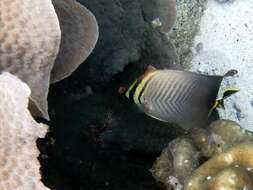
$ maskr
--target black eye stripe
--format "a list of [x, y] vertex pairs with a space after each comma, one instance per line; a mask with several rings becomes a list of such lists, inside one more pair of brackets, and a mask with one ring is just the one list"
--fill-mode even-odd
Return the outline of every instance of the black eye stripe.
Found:
[[141, 90], [140, 95], [139, 93], [138, 99], [139, 103], [143, 103], [141, 101], [141, 97], [143, 94], [143, 93], [151, 79], [155, 76], [153, 74], [146, 82]]
[[135, 103], [134, 100], [134, 95], [137, 88], [140, 83], [141, 83], [142, 79], [138, 79], [136, 83], [134, 85], [129, 94], [129, 97], [130, 101]]

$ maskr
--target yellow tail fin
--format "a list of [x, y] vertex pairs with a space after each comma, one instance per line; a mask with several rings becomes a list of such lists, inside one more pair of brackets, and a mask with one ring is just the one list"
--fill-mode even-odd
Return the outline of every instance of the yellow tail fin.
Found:
[[209, 118], [210, 116], [214, 110], [214, 109], [219, 108], [225, 109], [224, 102], [225, 99], [238, 92], [240, 90], [237, 88], [229, 88], [225, 89], [225, 90], [221, 99], [216, 100], [214, 104], [209, 111], [208, 116]]

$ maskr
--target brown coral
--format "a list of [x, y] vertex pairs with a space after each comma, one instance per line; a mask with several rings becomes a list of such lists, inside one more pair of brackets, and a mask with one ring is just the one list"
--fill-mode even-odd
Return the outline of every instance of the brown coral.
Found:
[[37, 159], [39, 155], [39, 150], [37, 149], [36, 142], [37, 138], [44, 137], [47, 130], [47, 127], [41, 124], [35, 122], [27, 109], [30, 90], [28, 86], [16, 77], [8, 73], [4, 73], [0, 75], [0, 113], [1, 117], [0, 128], [0, 164], [1, 168], [0, 173], [0, 190], [13, 190], [17, 189], [22, 190], [44, 190], [49, 189], [44, 186], [40, 180], [40, 165]]
[[57, 56], [51, 75], [51, 83], [59, 81], [65, 78], [71, 74], [90, 54], [94, 48], [96, 43], [98, 39], [98, 25], [95, 16], [86, 8], [76, 1], [70, 0], [53, 0], [56, 12], [60, 22], [62, 37], [60, 46], [60, 50]]

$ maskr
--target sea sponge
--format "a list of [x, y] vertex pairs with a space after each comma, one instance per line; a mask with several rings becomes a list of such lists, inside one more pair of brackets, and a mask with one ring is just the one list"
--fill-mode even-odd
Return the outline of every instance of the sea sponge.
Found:
[[[54, 66], [53, 74], [51, 81], [56, 82], [71, 74], [87, 57], [96, 44], [98, 33], [98, 27], [94, 16], [89, 11], [74, 0], [54, 1], [59, 18], [59, 21], [51, 0], [24, 0], [21, 2], [18, 0], [2, 0], [0, 4], [0, 40], [1, 44], [0, 49], [0, 70], [9, 72], [15, 75], [28, 84], [31, 89], [31, 101], [29, 107], [34, 116], [43, 116], [48, 118], [47, 98], [50, 81], [51, 72]], [[63, 36], [61, 36], [61, 28], [63, 32]], [[61, 41], [62, 45], [60, 46]]]
[[45, 125], [36, 123], [27, 108], [30, 92], [29, 87], [18, 78], [8, 73], [4, 73], [0, 75], [0, 114], [1, 118], [0, 127], [0, 168], [1, 166], [0, 175], [0, 189], [3, 190], [47, 190], [47, 189], [40, 180], [41, 179], [40, 172], [40, 165], [38, 160], [39, 152], [36, 143], [37, 138], [41, 138], [45, 136], [47, 129]]
[[[249, 170], [253, 169], [253, 142], [246, 142], [236, 145], [222, 153], [218, 154], [206, 162], [197, 169], [185, 185], [184, 190], [195, 190], [214, 189], [216, 190], [225, 188], [230, 190], [239, 189], [252, 189], [253, 185], [253, 180], [252, 173], [250, 174]], [[232, 167], [240, 167], [240, 169], [236, 169]]]

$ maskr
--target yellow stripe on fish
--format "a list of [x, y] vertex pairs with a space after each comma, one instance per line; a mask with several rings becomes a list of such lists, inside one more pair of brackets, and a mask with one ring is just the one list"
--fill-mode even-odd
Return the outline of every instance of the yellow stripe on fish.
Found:
[[136, 89], [135, 93], [134, 94], [134, 101], [136, 104], [140, 104], [141, 102], [140, 97], [141, 99], [141, 95], [145, 92], [146, 86], [147, 88], [148, 83], [156, 73], [157, 72], [154, 72], [150, 73], [142, 80], [141, 81]]
[[[149, 70], [136, 80], [130, 87], [126, 93], [126, 96], [137, 105], [145, 113], [150, 116], [159, 120], [178, 124], [185, 128], [193, 127], [199, 126], [202, 121], [206, 121], [210, 112], [222, 103], [224, 99], [216, 100], [222, 79], [226, 76], [209, 76], [186, 71], [172, 70], [153, 70]], [[225, 98], [239, 91], [234, 89], [230, 89], [223, 93]]]
[[136, 84], [137, 82], [137, 80], [135, 80], [131, 85], [127, 91], [126, 94], [125, 94], [128, 99], [130, 99], [130, 93]]

